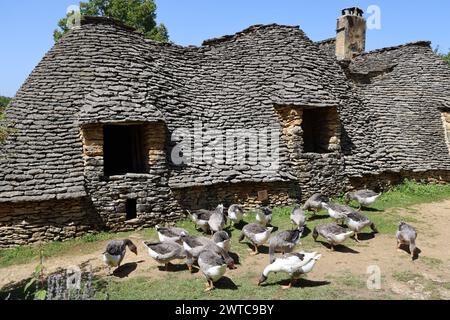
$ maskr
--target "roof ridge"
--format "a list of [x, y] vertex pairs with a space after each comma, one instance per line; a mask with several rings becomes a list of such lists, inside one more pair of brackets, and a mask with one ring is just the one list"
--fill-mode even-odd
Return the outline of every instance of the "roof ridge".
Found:
[[424, 46], [432, 48], [431, 47], [431, 41], [427, 41], [421, 40], [422, 41], [409, 42], [404, 44], [376, 49], [369, 51], [361, 53], [359, 56], [369, 55], [370, 54], [379, 53], [400, 49], [405, 47], [414, 46]]
[[264, 29], [275, 28], [273, 27], [280, 28], [289, 28], [294, 29], [301, 30], [299, 25], [285, 25], [274, 23], [270, 24], [256, 24], [249, 27], [243, 30], [230, 35], [225, 35], [220, 37], [208, 39], [203, 41], [202, 46], [209, 46], [233, 40], [234, 39], [244, 35], [249, 34], [258, 30]]
[[83, 15], [81, 18], [80, 22], [81, 26], [86, 25], [111, 25], [119, 27], [131, 32], [135, 32], [138, 30], [137, 29], [133, 27], [126, 24], [120, 20], [114, 18], [103, 16], [93, 16]]
[[320, 45], [330, 43], [332, 43], [336, 41], [336, 38], [334, 37], [332, 37], [330, 38], [318, 41], [313, 42], [317, 45]]

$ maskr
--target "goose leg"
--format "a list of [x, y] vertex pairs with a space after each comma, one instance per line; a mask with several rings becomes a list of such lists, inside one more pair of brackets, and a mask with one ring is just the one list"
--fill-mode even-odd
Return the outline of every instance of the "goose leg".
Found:
[[254, 245], [254, 251], [250, 254], [253, 256], [255, 256], [259, 254], [258, 247], [257, 245]]
[[284, 290], [291, 289], [294, 282], [293, 278], [292, 280], [291, 278], [289, 285], [285, 286], [282, 286], [283, 291]]
[[397, 251], [401, 251], [401, 245], [402, 245], [401, 241], [397, 240]]
[[356, 241], [356, 242], [360, 242], [359, 237], [358, 239], [358, 234], [359, 233], [355, 232], [354, 237]]
[[213, 290], [214, 290], [214, 285], [212, 281], [208, 280], [207, 287], [205, 290], [205, 292], [209, 292]]
[[334, 252], [335, 250], [335, 248], [333, 244], [330, 244], [330, 251]]

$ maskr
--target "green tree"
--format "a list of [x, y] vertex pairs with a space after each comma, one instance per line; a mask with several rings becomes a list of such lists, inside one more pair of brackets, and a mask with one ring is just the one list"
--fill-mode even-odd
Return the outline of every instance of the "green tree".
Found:
[[[4, 111], [11, 100], [11, 98], [0, 96], [0, 122], [5, 119], [5, 116]], [[0, 127], [0, 143], [2, 143], [6, 137], [9, 132], [9, 130], [8, 129], [1, 126]]]
[[11, 100], [12, 99], [7, 97], [1, 96], [0, 97], [0, 113], [5, 109]]
[[[86, 2], [80, 2], [80, 14], [88, 16], [103, 16], [117, 19], [143, 33], [146, 38], [166, 43], [169, 39], [167, 28], [162, 24], [156, 24], [156, 5], [153, 0], [89, 0]], [[54, 31], [54, 39], [56, 43], [69, 29], [67, 25], [68, 20], [76, 13], [70, 11], [66, 16], [57, 23], [59, 28]]]
[[442, 57], [444, 60], [445, 61], [450, 65], [450, 52], [446, 55], [442, 55]]

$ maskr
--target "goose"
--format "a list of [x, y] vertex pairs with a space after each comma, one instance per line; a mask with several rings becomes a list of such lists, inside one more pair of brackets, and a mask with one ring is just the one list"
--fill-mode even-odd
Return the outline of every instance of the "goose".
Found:
[[186, 233], [182, 233], [180, 238], [184, 249], [188, 252], [190, 252], [195, 248], [204, 246], [212, 243], [216, 244], [210, 239], [205, 237], [191, 236], [190, 236]]
[[216, 209], [212, 215], [211, 215], [209, 221], [208, 219], [208, 224], [211, 232], [213, 233], [217, 232], [222, 231], [225, 225], [225, 220], [226, 218], [224, 214], [224, 207], [221, 203]]
[[300, 228], [305, 226], [306, 220], [305, 212], [300, 208], [297, 207], [296, 209], [295, 207], [290, 216], [291, 223], [297, 228]]
[[256, 223], [252, 223], [245, 226], [242, 230], [239, 240], [240, 243], [246, 238], [248, 238], [254, 247], [254, 252], [250, 255], [255, 255], [259, 254], [258, 246], [262, 245], [267, 242], [273, 229], [273, 227], [266, 228]]
[[318, 193], [316, 193], [308, 199], [305, 203], [303, 207], [303, 210], [308, 211], [312, 211], [314, 215], [316, 214], [323, 209], [323, 203], [329, 203], [330, 201], [328, 197], [322, 194]]
[[272, 236], [269, 242], [269, 249], [270, 263], [273, 263], [275, 260], [275, 253], [280, 252], [284, 254], [287, 253], [291, 253], [294, 249], [300, 243], [301, 237], [304, 229], [303, 227], [295, 230], [282, 231]]
[[107, 245], [105, 252], [103, 254], [103, 262], [107, 265], [109, 270], [109, 274], [111, 274], [111, 268], [116, 267], [114, 268], [119, 268], [125, 256], [127, 247], [129, 248], [129, 250], [137, 255], [137, 248], [131, 240], [127, 239], [123, 240], [116, 240], [110, 241]]
[[179, 244], [173, 241], [167, 241], [155, 243], [152, 243], [148, 241], [144, 241], [143, 244], [148, 250], [149, 256], [159, 263], [165, 265], [166, 271], [169, 271], [169, 266], [171, 265], [171, 261], [185, 259], [186, 257], [186, 252], [183, 247]]
[[208, 221], [214, 212], [215, 211], [210, 211], [202, 209], [192, 213], [188, 211], [190, 215], [192, 220], [196, 226], [197, 228], [201, 229], [204, 233], [208, 233], [210, 229]]
[[272, 211], [271, 209], [266, 207], [263, 207], [259, 210], [261, 211], [257, 211], [256, 218], [257, 221], [260, 225], [265, 226], [270, 225], [270, 224], [272, 220]]
[[203, 250], [198, 257], [198, 262], [200, 270], [203, 273], [207, 280], [207, 286], [204, 292], [208, 292], [215, 289], [214, 284], [216, 282], [223, 277], [226, 272], [227, 268], [227, 264], [223, 257], [212, 251], [208, 250]]
[[408, 224], [404, 222], [400, 222], [399, 227], [396, 233], [397, 241], [397, 248], [400, 249], [402, 244], [410, 245], [409, 246], [409, 248], [412, 259], [414, 260], [415, 257], [416, 247], [417, 232], [415, 228]]
[[231, 243], [231, 238], [229, 234], [225, 231], [219, 231], [221, 232], [217, 232], [213, 235], [212, 240], [221, 248], [228, 252], [230, 251]]
[[374, 223], [367, 217], [358, 212], [354, 212], [347, 213], [346, 220], [346, 224], [350, 230], [354, 231], [355, 235], [355, 239], [358, 243], [359, 242], [358, 235], [359, 232], [363, 229], [370, 226], [370, 227], [374, 233], [378, 233], [378, 231]]
[[348, 213], [352, 212], [356, 212], [350, 207], [345, 205], [341, 205], [333, 203], [322, 203], [323, 208], [327, 210], [330, 217], [338, 222], [340, 221], [343, 222], [346, 218]]
[[244, 212], [242, 207], [236, 204], [234, 204], [230, 206], [228, 210], [228, 218], [233, 224], [234, 225], [238, 224], [243, 220]]
[[200, 237], [188, 236], [183, 234], [181, 238], [183, 242], [183, 246], [186, 252], [187, 260], [186, 258], [186, 263], [190, 271], [192, 272], [192, 268], [194, 264], [198, 259], [201, 252], [207, 249], [216, 253], [223, 257], [227, 264], [230, 269], [235, 269], [234, 261], [228, 253], [228, 252], [219, 246], [212, 240], [204, 237]]
[[270, 273], [279, 273], [277, 272], [287, 273], [291, 278], [290, 282], [288, 286], [283, 286], [282, 289], [290, 289], [299, 278], [304, 274], [308, 273], [312, 271], [317, 261], [320, 259], [322, 255], [316, 252], [308, 253], [302, 252], [294, 253], [286, 254], [278, 258], [268, 266], [264, 270], [262, 274], [258, 283], [258, 286], [260, 286], [265, 282], [266, 282]]
[[355, 233], [346, 229], [334, 223], [329, 223], [331, 224], [326, 224], [320, 225], [315, 228], [313, 232], [313, 237], [316, 242], [319, 235], [325, 238], [330, 244], [330, 248], [333, 252], [335, 246], [343, 242]]
[[348, 204], [351, 200], [354, 200], [358, 202], [360, 206], [359, 205], [359, 210], [363, 207], [367, 207], [374, 203], [381, 195], [381, 193], [377, 193], [371, 190], [358, 190], [360, 191], [350, 192], [346, 193], [345, 197]]
[[189, 233], [185, 230], [181, 228], [169, 227], [162, 227], [158, 225], [155, 228], [158, 234], [159, 240], [162, 242], [170, 241], [177, 242], [181, 242], [180, 237], [181, 237], [181, 233], [186, 233], [187, 234]]

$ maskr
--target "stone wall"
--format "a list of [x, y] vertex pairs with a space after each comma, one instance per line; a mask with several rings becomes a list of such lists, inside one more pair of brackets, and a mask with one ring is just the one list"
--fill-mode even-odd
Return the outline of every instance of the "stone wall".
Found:
[[445, 138], [447, 145], [449, 149], [449, 154], [450, 152], [450, 112], [442, 112], [442, 117], [444, 128]]
[[[171, 190], [168, 185], [168, 173], [166, 158], [165, 143], [167, 134], [165, 125], [161, 122], [143, 123], [144, 137], [144, 152], [148, 154], [148, 171], [144, 174], [129, 174], [117, 176], [105, 177], [103, 163], [104, 163], [102, 146], [103, 142], [103, 124], [83, 126], [81, 134], [84, 147], [85, 174], [87, 191], [92, 200], [94, 208], [99, 212], [106, 229], [114, 231], [126, 231], [146, 227], [151, 227], [159, 223], [177, 221], [183, 214], [181, 209], [171, 195]], [[130, 199], [137, 201], [137, 219], [127, 220], [126, 203]]]
[[276, 183], [254, 183], [224, 184], [209, 186], [195, 187], [191, 188], [174, 190], [174, 195], [181, 207], [188, 210], [209, 209], [214, 209], [217, 205], [222, 204], [227, 207], [233, 204], [240, 204], [246, 209], [253, 209], [261, 206], [261, 205], [277, 207], [294, 205], [300, 203], [301, 196], [301, 192], [298, 186], [291, 183], [280, 182]]
[[320, 114], [321, 130], [317, 135], [322, 135], [322, 139], [328, 152], [324, 153], [304, 152], [304, 146], [302, 125], [303, 119], [303, 113], [306, 108], [295, 106], [277, 106], [275, 109], [282, 127], [282, 131], [283, 139], [287, 146], [291, 163], [297, 176], [298, 184], [302, 189], [304, 197], [308, 197], [317, 192], [322, 192], [326, 194], [333, 195], [338, 194], [344, 190], [348, 183], [344, 174], [344, 161], [340, 145], [341, 139], [341, 127], [337, 109], [332, 107], [326, 108], [317, 108], [314, 110]]
[[99, 218], [94, 212], [89, 202], [84, 199], [67, 199], [69, 200], [17, 203], [0, 203], [0, 248], [5, 248], [15, 246], [32, 244], [41, 241], [59, 241], [81, 236], [87, 233], [102, 230], [103, 226]]
[[402, 183], [406, 179], [424, 183], [450, 183], [450, 172], [439, 170], [429, 170], [431, 171], [415, 172], [410, 171], [392, 172], [388, 172], [377, 175], [365, 175], [361, 177], [353, 177], [349, 179], [351, 187], [355, 189], [363, 189], [368, 188], [379, 192], [381, 191], [385, 191], [394, 186]]

